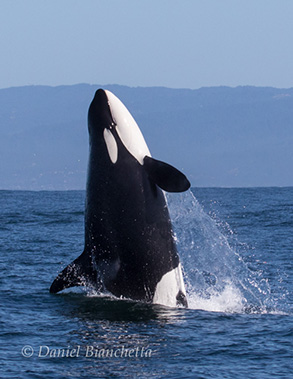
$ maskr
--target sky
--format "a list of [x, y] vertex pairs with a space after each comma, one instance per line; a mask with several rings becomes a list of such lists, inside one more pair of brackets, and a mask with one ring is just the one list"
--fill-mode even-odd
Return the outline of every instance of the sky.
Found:
[[224, 85], [234, 87], [240, 85], [269, 86], [284, 88], [293, 87], [293, 0], [287, 0], [24, 0], [0, 0], [0, 88], [28, 85], [66, 85], [79, 83], [100, 84], [118, 84], [132, 86], [161, 86], [173, 88], [195, 88]]

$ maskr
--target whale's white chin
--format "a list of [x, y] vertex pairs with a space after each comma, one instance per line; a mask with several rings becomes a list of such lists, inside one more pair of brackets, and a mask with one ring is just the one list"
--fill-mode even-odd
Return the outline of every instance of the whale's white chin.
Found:
[[151, 155], [144, 138], [136, 122], [128, 110], [124, 105], [114, 94], [107, 90], [104, 90], [107, 96], [110, 109], [113, 120], [116, 125], [116, 129], [120, 139], [124, 145], [131, 155], [135, 157], [138, 162], [143, 166], [143, 160], [145, 156], [151, 156]]

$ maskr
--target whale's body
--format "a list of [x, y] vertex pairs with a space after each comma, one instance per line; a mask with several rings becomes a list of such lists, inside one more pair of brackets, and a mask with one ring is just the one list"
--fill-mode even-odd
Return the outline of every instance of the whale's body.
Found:
[[126, 108], [117, 97], [110, 92], [99, 89], [96, 93], [89, 109], [88, 120], [90, 147], [86, 196], [85, 219], [85, 241], [83, 253], [60, 273], [51, 285], [50, 292], [56, 293], [66, 288], [81, 285], [91, 285], [99, 291], [108, 291], [116, 296], [171, 306], [182, 305], [187, 306], [186, 296], [182, 273], [164, 193], [161, 188], [167, 191], [178, 192], [187, 190], [190, 185], [185, 176], [170, 165], [153, 159], [136, 123]]

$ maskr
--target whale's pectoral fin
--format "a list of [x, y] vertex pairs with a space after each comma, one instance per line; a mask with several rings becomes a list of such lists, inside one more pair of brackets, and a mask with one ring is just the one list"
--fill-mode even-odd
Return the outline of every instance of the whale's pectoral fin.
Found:
[[150, 178], [154, 182], [162, 189], [169, 192], [184, 192], [190, 188], [190, 183], [184, 174], [172, 166], [168, 164], [158, 160], [152, 158], [145, 155], [144, 162], [144, 167]]
[[56, 293], [67, 288], [78, 286], [82, 286], [87, 285], [96, 281], [96, 274], [90, 264], [90, 260], [87, 252], [83, 252], [78, 258], [71, 263], [61, 272], [58, 275], [53, 282], [50, 288], [50, 293]]

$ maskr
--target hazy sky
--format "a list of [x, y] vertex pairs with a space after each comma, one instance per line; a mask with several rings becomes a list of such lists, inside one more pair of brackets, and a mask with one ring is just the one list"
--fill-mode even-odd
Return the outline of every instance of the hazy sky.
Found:
[[0, 59], [1, 65], [0, 88], [36, 84], [56, 85], [81, 83], [118, 84], [133, 86], [164, 86], [178, 88], [198, 88], [204, 86], [226, 85], [230, 86], [247, 85], [285, 87], [293, 87], [293, 0], [287, 0], [24, 0], [0, 0]]

